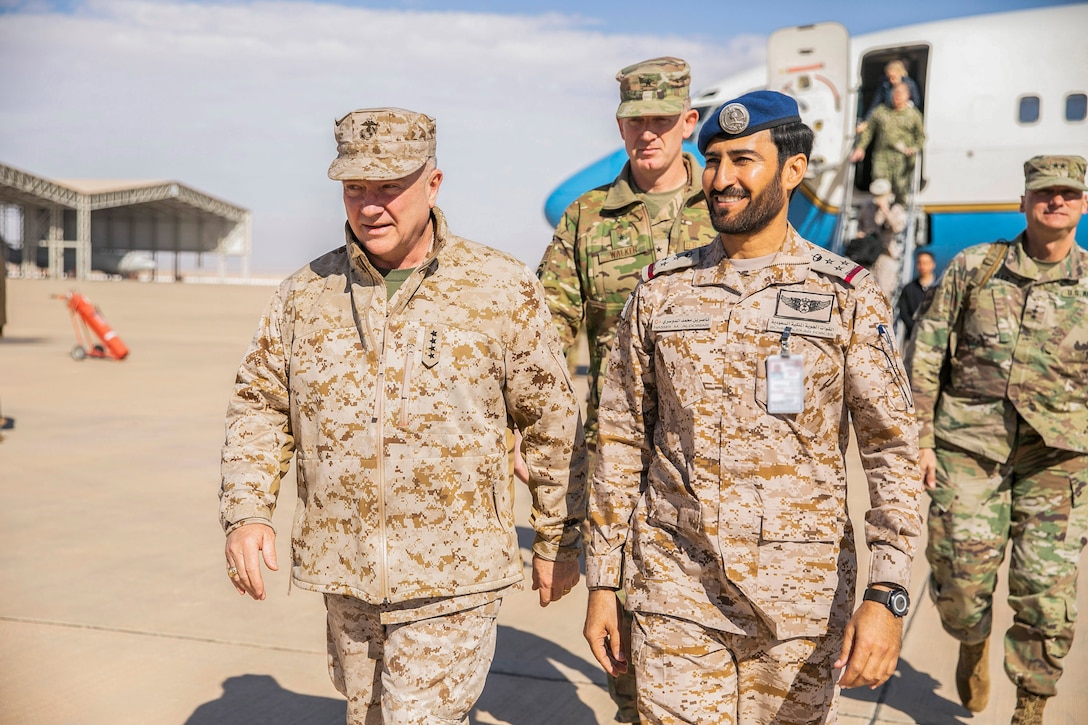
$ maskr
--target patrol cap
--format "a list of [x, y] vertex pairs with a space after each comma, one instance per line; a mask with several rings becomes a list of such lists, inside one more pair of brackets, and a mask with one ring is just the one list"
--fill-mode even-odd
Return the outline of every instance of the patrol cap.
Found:
[[338, 156], [329, 167], [328, 176], [334, 180], [360, 179], [365, 180], [387, 180], [405, 177], [419, 169], [436, 153], [436, 127], [434, 119], [426, 115], [398, 108], [358, 109], [337, 120], [334, 125]]
[[617, 73], [616, 78], [620, 84], [620, 103], [616, 114], [616, 118], [628, 118], [644, 116], [670, 116], [683, 113], [685, 109], [685, 101], [689, 98], [690, 70], [687, 61], [674, 57], [660, 57], [627, 66]]
[[1084, 157], [1073, 155], [1040, 155], [1030, 159], [1024, 164], [1025, 182], [1025, 190], [1036, 190], [1053, 187], [1067, 187], [1084, 191], [1088, 191], [1085, 181], [1086, 161]]
[[700, 131], [697, 144], [700, 152], [704, 153], [711, 140], [717, 137], [732, 139], [744, 137], [761, 131], [801, 120], [797, 103], [792, 97], [775, 91], [761, 90], [748, 93], [725, 103], [710, 114]]

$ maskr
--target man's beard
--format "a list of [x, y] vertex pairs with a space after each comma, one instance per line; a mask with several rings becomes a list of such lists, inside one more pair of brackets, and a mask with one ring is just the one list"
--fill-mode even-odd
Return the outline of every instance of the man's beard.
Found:
[[749, 205], [741, 211], [733, 214], [722, 212], [712, 203], [708, 203], [711, 222], [716, 231], [723, 234], [736, 235], [750, 234], [765, 229], [780, 212], [785, 203], [785, 196], [779, 174], [775, 173], [771, 184], [760, 195], [752, 196], [739, 186], [731, 186], [720, 192], [713, 192], [707, 202], [712, 202], [712, 198], [718, 196], [741, 196], [750, 198]]

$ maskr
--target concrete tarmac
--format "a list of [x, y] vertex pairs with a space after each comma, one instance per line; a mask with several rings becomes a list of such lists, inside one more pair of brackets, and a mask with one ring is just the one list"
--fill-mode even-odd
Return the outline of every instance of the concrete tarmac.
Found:
[[[345, 703], [327, 679], [322, 597], [300, 589], [288, 593], [286, 570], [271, 574], [268, 600], [259, 603], [237, 595], [227, 580], [217, 517], [218, 464], [226, 402], [237, 367], [271, 287], [8, 279], [8, 324], [0, 341], [0, 412], [15, 421], [0, 446], [0, 724], [331, 724], [344, 722]], [[581, 583], [568, 597], [542, 610], [529, 588], [506, 599], [501, 612], [497, 653], [486, 688], [470, 719], [474, 725], [586, 725], [612, 722], [613, 709], [600, 672], [581, 636], [586, 591]], [[990, 663], [995, 688], [986, 712], [972, 716], [958, 703], [953, 678], [958, 645], [943, 631], [923, 588], [927, 565], [919, 552], [899, 672], [881, 689], [844, 691], [839, 723], [1007, 724], [1016, 696], [1002, 670], [1000, 636], [1012, 618], [1001, 590], [998, 595]], [[50, 297], [75, 288], [89, 297], [131, 350], [128, 360], [74, 360], [68, 355], [76, 341], [64, 302]], [[1088, 642], [1079, 642], [1065, 661], [1066, 673], [1046, 711], [1047, 725], [1088, 723]], [[279, 560], [288, 563], [289, 521], [294, 502], [293, 473], [287, 477], [276, 516]], [[851, 455], [852, 512], [858, 532], [868, 502], [857, 456]], [[526, 496], [519, 496], [519, 533], [529, 542]], [[1088, 597], [1082, 587], [1077, 605], [1088, 612]]]

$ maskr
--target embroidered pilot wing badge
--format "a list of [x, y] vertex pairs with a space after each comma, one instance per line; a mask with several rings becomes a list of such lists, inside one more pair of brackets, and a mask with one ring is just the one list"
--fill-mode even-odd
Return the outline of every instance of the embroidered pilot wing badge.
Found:
[[832, 299], [813, 299], [805, 297], [795, 296], [780, 297], [780, 302], [787, 307], [803, 314], [820, 311], [830, 307]]
[[439, 328], [431, 327], [426, 329], [424, 336], [422, 354], [421, 359], [424, 366], [428, 368], [432, 368], [439, 362], [442, 338]]
[[835, 307], [835, 294], [792, 290], [779, 290], [774, 315], [768, 322], [768, 331], [781, 332], [787, 327], [797, 334], [826, 338], [835, 338], [838, 333], [831, 317]]

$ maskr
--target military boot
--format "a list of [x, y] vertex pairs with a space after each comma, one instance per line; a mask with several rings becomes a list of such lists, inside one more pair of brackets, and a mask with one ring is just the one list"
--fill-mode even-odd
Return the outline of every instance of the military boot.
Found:
[[988, 639], [983, 642], [971, 645], [961, 643], [955, 677], [958, 694], [965, 708], [974, 713], [983, 711], [987, 704], [990, 692], [990, 682], [988, 666]]
[[1010, 725], [1043, 725], [1043, 713], [1048, 697], [1032, 693], [1017, 687], [1017, 701]]

